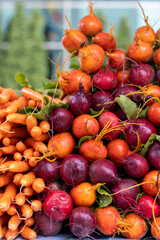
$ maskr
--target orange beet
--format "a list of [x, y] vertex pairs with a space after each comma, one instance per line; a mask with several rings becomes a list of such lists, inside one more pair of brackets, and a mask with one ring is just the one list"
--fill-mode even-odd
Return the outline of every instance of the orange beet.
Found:
[[141, 41], [149, 43], [151, 45], [153, 45], [156, 39], [156, 35], [153, 29], [154, 28], [152, 28], [149, 26], [143, 26], [139, 28], [138, 28], [135, 33], [134, 38], [135, 39], [139, 38]]
[[[146, 182], [146, 183], [142, 185], [143, 191], [149, 195], [154, 197], [155, 195], [156, 197], [157, 191], [157, 182], [158, 170], [153, 170], [149, 172], [148, 172], [143, 179], [142, 182]], [[160, 188], [160, 179], [158, 179], [158, 184]]]
[[158, 218], [154, 218], [156, 219], [152, 222], [151, 227], [151, 233], [153, 237], [157, 240], [160, 240], [160, 217], [156, 217]]
[[87, 140], [81, 144], [80, 148], [79, 149], [79, 154], [83, 156], [87, 161], [91, 163], [92, 162], [98, 159], [105, 158], [107, 157], [107, 150], [106, 148], [101, 141], [96, 141], [96, 139], [90, 139], [92, 140]]

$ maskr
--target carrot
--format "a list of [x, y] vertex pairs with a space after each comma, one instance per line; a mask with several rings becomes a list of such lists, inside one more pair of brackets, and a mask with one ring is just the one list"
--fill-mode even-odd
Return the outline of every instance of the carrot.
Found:
[[8, 223], [8, 229], [12, 231], [15, 231], [21, 223], [22, 221], [16, 213], [15, 215], [13, 215], [10, 219]]
[[38, 125], [38, 124], [37, 120], [34, 116], [30, 115], [28, 117], [27, 115], [26, 121], [26, 125], [29, 132], [33, 127], [34, 127]]
[[16, 146], [18, 152], [22, 153], [27, 149], [26, 145], [22, 142], [21, 141], [17, 143]]
[[8, 229], [5, 236], [6, 240], [11, 240], [15, 239], [15, 238], [18, 234], [19, 233], [19, 229], [18, 228], [14, 231], [12, 231]]
[[50, 125], [48, 121], [43, 120], [43, 121], [40, 122], [39, 126], [41, 129], [43, 133], [47, 133], [50, 129]]
[[32, 200], [30, 205], [31, 209], [35, 212], [43, 210], [42, 209], [42, 202], [38, 200]]
[[0, 165], [0, 170], [3, 174], [4, 173], [9, 170], [9, 167], [12, 161], [10, 161], [6, 160], [3, 164]]
[[25, 239], [30, 239], [28, 240], [36, 239], [37, 235], [37, 234], [34, 230], [27, 226], [23, 225], [22, 227], [21, 225], [20, 231], [20, 235]]
[[33, 214], [33, 210], [31, 208], [28, 204], [23, 204], [25, 205], [21, 206], [20, 210], [22, 214], [22, 216], [26, 218], [30, 218]]
[[47, 147], [44, 143], [40, 141], [36, 141], [34, 138], [30, 137], [28, 139], [27, 137], [24, 141], [24, 143], [28, 146], [32, 147], [37, 151], [41, 152], [42, 153], [47, 152]]
[[4, 133], [6, 134], [2, 136], [4, 137], [8, 137], [8, 138], [12, 137], [17, 138], [25, 138], [29, 135], [27, 129], [24, 127], [18, 127], [16, 128], [12, 128], [10, 133]]
[[2, 187], [9, 184], [13, 179], [14, 175], [14, 173], [12, 172], [7, 172], [3, 174], [0, 176], [0, 187]]
[[26, 200], [26, 199], [25, 195], [24, 195], [20, 193], [18, 193], [15, 197], [15, 201], [18, 206], [21, 206], [25, 204]]
[[27, 159], [28, 159], [33, 156], [34, 149], [33, 148], [29, 148], [25, 150], [23, 154], [24, 158]]
[[5, 146], [1, 148], [4, 153], [7, 154], [14, 154], [17, 150], [15, 145], [7, 145], [9, 146]]
[[5, 122], [1, 124], [0, 127], [0, 131], [3, 133], [9, 132], [11, 129], [11, 124], [9, 122]]
[[41, 153], [35, 150], [33, 153], [33, 156], [36, 157], [40, 157], [41, 155]]
[[20, 187], [21, 186], [20, 181], [23, 176], [23, 174], [22, 173], [18, 173], [16, 174], [15, 175], [13, 181], [15, 184], [16, 185]]
[[0, 209], [3, 211], [7, 211], [9, 208], [12, 202], [15, 198], [17, 191], [17, 186], [13, 183], [11, 183], [7, 185], [5, 189], [5, 191], [3, 195], [0, 200]]
[[42, 94], [31, 89], [26, 87], [22, 88], [21, 91], [22, 95], [28, 98], [29, 99], [39, 102], [44, 102], [43, 96], [44, 97]]
[[8, 88], [4, 88], [0, 95], [0, 103], [2, 104], [8, 102], [10, 100], [14, 100], [19, 98], [16, 92], [12, 89]]
[[5, 226], [2, 226], [2, 238], [5, 238], [6, 233], [8, 229], [7, 225], [3, 225]]
[[28, 162], [31, 167], [35, 167], [38, 163], [37, 159], [35, 157], [31, 157]]
[[30, 131], [30, 133], [33, 138], [40, 137], [42, 134], [42, 129], [38, 126], [34, 126]]
[[7, 114], [6, 119], [7, 121], [20, 124], [25, 125], [26, 125], [26, 121], [27, 115], [25, 114], [16, 113], [12, 113], [8, 115]]
[[34, 171], [30, 171], [30, 172], [26, 174], [21, 178], [20, 183], [22, 186], [29, 187], [31, 186], [33, 182], [36, 177], [36, 175]]
[[17, 211], [16, 207], [12, 205], [11, 205], [7, 211], [7, 214], [11, 216], [13, 216]]
[[37, 104], [38, 103], [34, 100], [29, 100], [28, 102], [28, 106], [31, 107], [35, 108]]
[[24, 159], [24, 161], [11, 161], [9, 168], [10, 171], [13, 172], [20, 172], [18, 173], [22, 172], [25, 172], [30, 170], [31, 168], [28, 163], [28, 161], [27, 163]]
[[15, 161], [21, 161], [23, 158], [21, 153], [17, 152], [15, 152], [13, 157]]
[[10, 105], [6, 108], [7, 115], [10, 114], [15, 113], [22, 108], [27, 106], [28, 104], [28, 100], [27, 98], [22, 96], [22, 97], [19, 98], [19, 99], [12, 101]]
[[3, 153], [2, 149], [0, 149], [0, 157], [4, 155], [4, 151]]
[[23, 188], [22, 192], [25, 196], [30, 197], [32, 196], [34, 192], [32, 188], [33, 187], [26, 187], [24, 188]]
[[0, 240], [3, 236], [3, 230], [2, 225], [6, 225], [8, 223], [9, 217], [7, 214], [4, 214], [4, 215], [0, 217]]
[[12, 138], [4, 137], [2, 140], [3, 145], [8, 146], [9, 145], [13, 145], [17, 144], [20, 140], [20, 138]]
[[37, 141], [44, 142], [48, 141], [50, 137], [49, 137], [48, 133], [43, 133], [39, 136], [40, 137], [36, 136], [33, 138]]
[[28, 218], [24, 221], [25, 225], [31, 227], [29, 226], [33, 226], [35, 222], [33, 215], [32, 217]]
[[37, 178], [33, 181], [32, 186], [33, 190], [38, 193], [42, 192], [45, 188], [45, 183], [43, 179], [41, 178]]

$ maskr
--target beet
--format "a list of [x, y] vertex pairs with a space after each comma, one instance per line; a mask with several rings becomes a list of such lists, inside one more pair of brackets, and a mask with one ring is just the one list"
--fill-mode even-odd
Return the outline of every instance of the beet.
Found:
[[159, 141], [155, 141], [150, 147], [148, 153], [148, 160], [152, 166], [159, 170], [160, 170], [160, 145]]
[[[109, 111], [112, 111], [113, 110], [115, 105], [114, 101], [114, 97], [109, 92], [105, 91], [98, 91], [92, 95], [92, 106], [93, 110], [98, 111], [102, 109], [103, 108], [104, 108]], [[108, 103], [110, 104], [107, 104]]]

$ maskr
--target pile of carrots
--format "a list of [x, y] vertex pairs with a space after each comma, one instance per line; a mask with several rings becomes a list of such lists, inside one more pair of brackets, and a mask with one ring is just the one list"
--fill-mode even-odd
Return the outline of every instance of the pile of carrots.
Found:
[[[38, 200], [36, 194], [45, 190], [45, 183], [43, 179], [36, 176], [35, 172], [33, 170], [37, 163], [35, 160], [47, 151], [47, 146], [43, 143], [48, 141], [49, 139], [48, 131], [50, 130], [50, 126], [49, 122], [44, 120], [38, 122], [34, 116], [30, 115], [17, 113], [19, 109], [29, 106], [40, 108], [44, 105], [44, 97], [43, 95], [28, 88], [22, 88], [22, 95], [20, 98], [15, 91], [11, 89], [5, 89], [1, 87], [0, 90], [0, 135], [1, 142], [0, 155], [0, 239], [4, 237], [9, 240], [14, 239], [20, 233], [21, 236], [26, 239], [36, 239], [37, 233], [31, 228], [34, 224], [34, 213], [42, 209], [42, 202]], [[32, 197], [31, 202], [28, 198]]]

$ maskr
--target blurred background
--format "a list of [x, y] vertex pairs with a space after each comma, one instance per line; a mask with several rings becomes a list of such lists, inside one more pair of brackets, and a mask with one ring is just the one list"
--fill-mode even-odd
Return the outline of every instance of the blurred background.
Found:
[[[42, 78], [46, 78], [51, 79], [55, 73], [55, 66], [49, 59], [56, 62], [61, 51], [61, 55], [59, 63], [61, 67], [68, 54], [63, 48], [61, 41], [64, 32], [61, 25], [66, 29], [68, 26], [65, 16], [67, 16], [71, 24], [72, 28], [77, 28], [79, 20], [83, 17], [88, 14], [88, 4], [87, 0], [83, 1], [71, 0], [73, 1], [61, 0], [26, 0], [22, 1], [12, 0], [0, 0], [0, 85], [2, 86], [16, 89], [20, 87], [15, 81], [15, 75], [17, 72], [21, 72], [25, 74], [32, 85], [39, 89], [42, 85]], [[121, 48], [126, 49], [132, 41], [135, 30], [140, 26], [145, 25], [141, 9], [136, 1], [102, 1], [96, 0], [98, 1], [92, 1], [94, 5], [95, 13], [98, 17], [103, 16], [109, 25], [115, 25], [117, 44], [117, 48]], [[149, 15], [149, 23], [154, 29], [156, 32], [160, 27], [160, 1], [140, 1], [147, 17]], [[102, 30], [109, 32], [109, 29], [104, 22], [104, 29]], [[69, 61], [68, 59], [65, 65], [65, 69], [68, 69], [69, 65]]]

